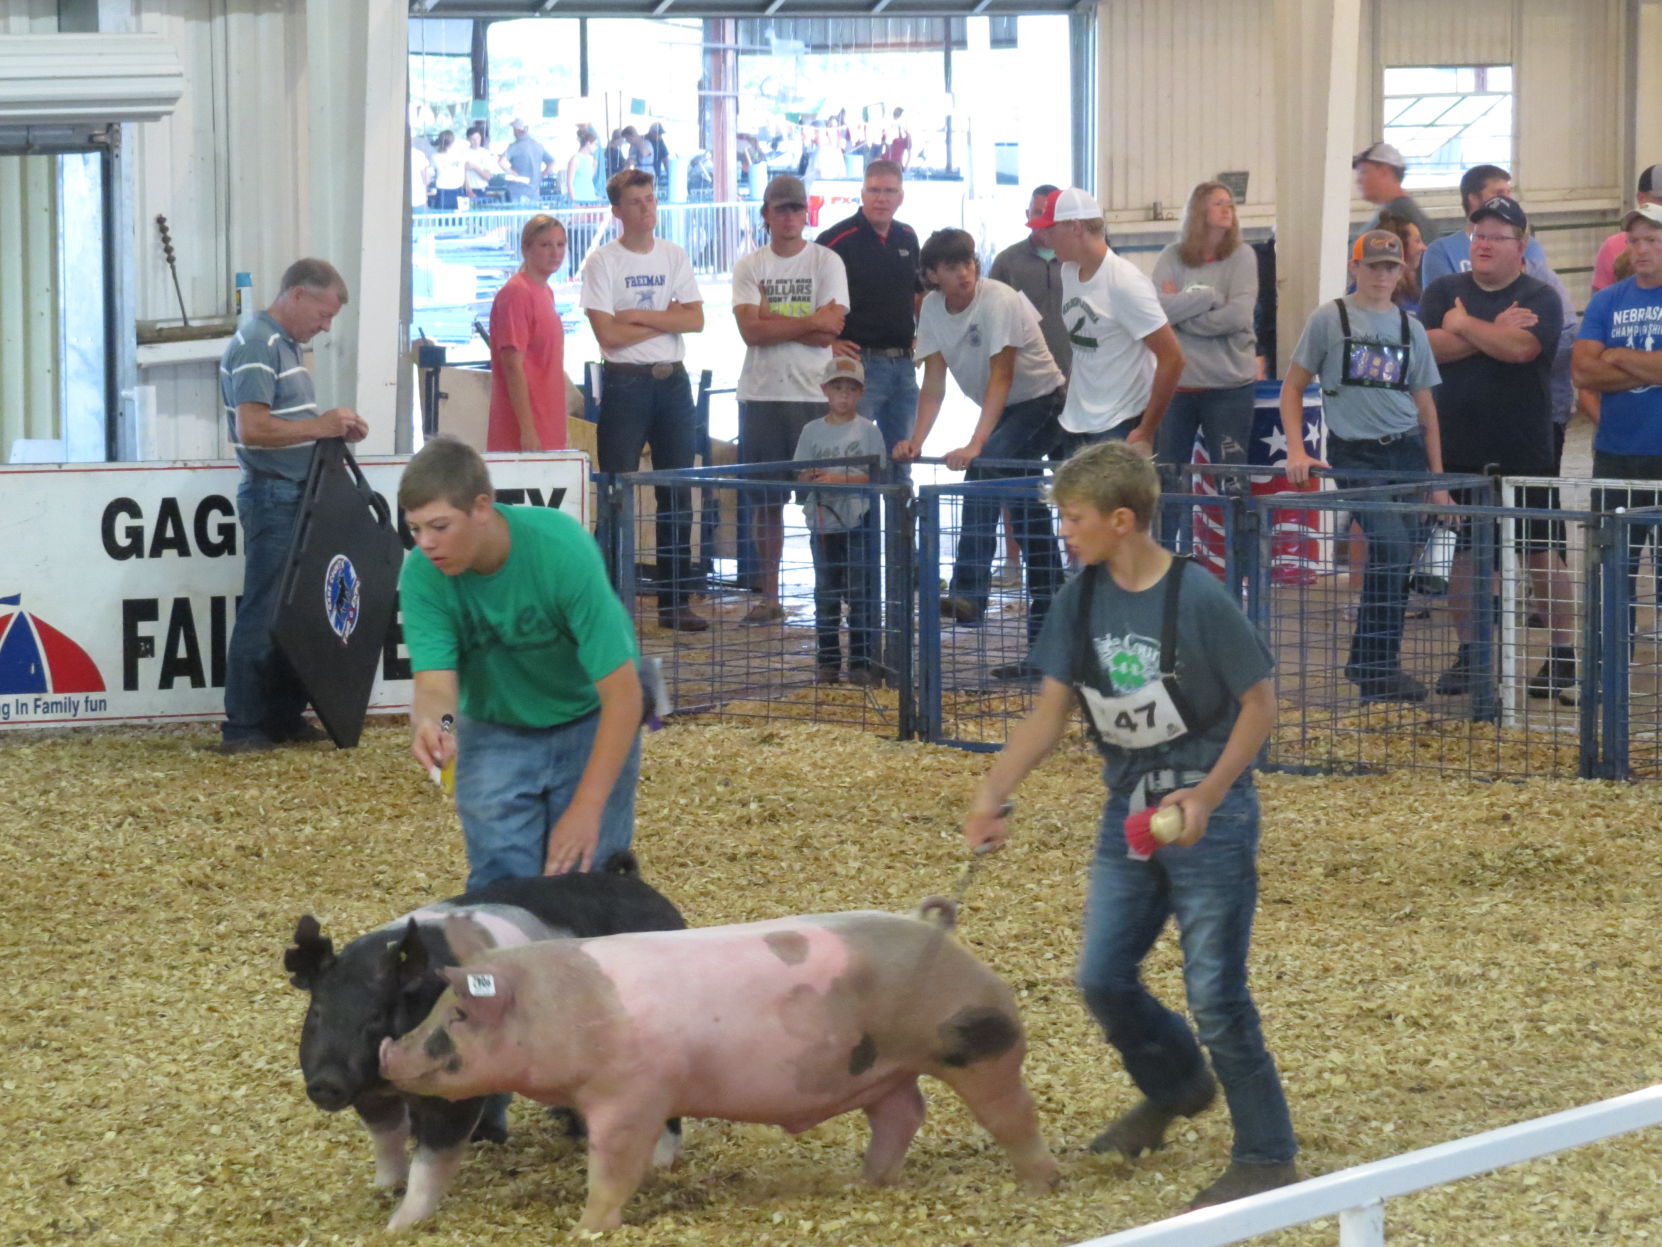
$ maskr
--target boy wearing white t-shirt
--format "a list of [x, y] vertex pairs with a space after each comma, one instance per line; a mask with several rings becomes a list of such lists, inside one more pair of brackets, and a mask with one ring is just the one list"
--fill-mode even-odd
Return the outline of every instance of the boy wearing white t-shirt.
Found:
[[[921, 249], [921, 267], [931, 291], [921, 306], [915, 355], [925, 368], [914, 431], [892, 451], [896, 461], [917, 458], [939, 412], [949, 371], [966, 395], [980, 404], [981, 414], [969, 443], [944, 456], [950, 469], [967, 469], [965, 481], [1022, 478], [1024, 469], [981, 466], [980, 460], [1037, 460], [1055, 451], [1065, 380], [1045, 345], [1038, 313], [1026, 296], [999, 282], [980, 278], [974, 238], [964, 230], [950, 229], [935, 232]], [[987, 607], [996, 522], [1001, 505], [1009, 508], [1011, 530], [1022, 549], [1028, 577], [1028, 640], [1035, 638], [1061, 581], [1061, 566], [1049, 509], [1034, 487], [1009, 500], [972, 491], [964, 500], [957, 558], [948, 595], [941, 600], [942, 614], [960, 624], [979, 625]], [[993, 669], [994, 678], [1027, 679], [1036, 675], [1025, 661]]]
[[[690, 468], [694, 461], [694, 402], [684, 363], [683, 335], [703, 331], [702, 294], [684, 250], [673, 242], [655, 237], [657, 207], [653, 175], [632, 168], [612, 176], [606, 190], [622, 237], [591, 252], [583, 267], [580, 303], [590, 321], [604, 359], [600, 409], [596, 432], [598, 469], [608, 473], [638, 472], [643, 449], [650, 443], [654, 469]], [[655, 488], [659, 624], [666, 629], [697, 632], [708, 629], [708, 620], [691, 609], [691, 489], [680, 487]]]
[[1150, 278], [1108, 247], [1102, 212], [1095, 199], [1076, 187], [1053, 192], [1040, 216], [1028, 223], [1062, 261], [1062, 315], [1073, 349], [1067, 401], [1060, 418], [1065, 456], [1087, 444], [1114, 438], [1137, 443], [1153, 454], [1156, 431], [1184, 368], [1184, 356]]
[[[761, 215], [769, 233], [769, 245], [746, 254], [734, 266], [731, 297], [740, 334], [748, 347], [737, 386], [740, 413], [739, 460], [745, 464], [791, 460], [803, 428], [826, 411], [820, 383], [832, 356], [831, 344], [841, 333], [849, 300], [845, 267], [837, 253], [803, 238], [808, 198], [800, 178], [783, 174], [772, 179], [765, 190]], [[789, 491], [769, 491], [751, 506], [750, 519], [762, 597], [742, 619], [745, 624], [772, 624], [784, 618], [778, 587], [783, 541], [783, 503]]]

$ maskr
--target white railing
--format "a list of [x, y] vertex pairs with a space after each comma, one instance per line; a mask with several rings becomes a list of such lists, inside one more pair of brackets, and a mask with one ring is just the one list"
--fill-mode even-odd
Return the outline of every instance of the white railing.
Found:
[[1338, 1215], [1340, 1247], [1384, 1247], [1384, 1200], [1662, 1123], [1662, 1084], [1626, 1095], [1362, 1165], [1255, 1196], [1079, 1243], [1074, 1247], [1227, 1247], [1259, 1235]]

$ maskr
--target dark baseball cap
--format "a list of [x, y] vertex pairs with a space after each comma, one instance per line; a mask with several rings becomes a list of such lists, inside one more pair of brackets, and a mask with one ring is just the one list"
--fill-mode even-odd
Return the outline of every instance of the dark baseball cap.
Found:
[[792, 174], [779, 174], [770, 180], [764, 192], [763, 203], [764, 207], [770, 207], [776, 204], [793, 204], [803, 207], [807, 207], [808, 197], [806, 189], [800, 178]]
[[1639, 176], [1637, 187], [1639, 193], [1647, 194], [1662, 195], [1662, 164], [1653, 164], [1645, 169]]
[[1528, 219], [1520, 205], [1509, 196], [1494, 196], [1484, 202], [1470, 214], [1469, 219], [1474, 224], [1484, 218], [1494, 218], [1521, 230], [1528, 231]]
[[1357, 239], [1353, 249], [1352, 260], [1369, 265], [1384, 263], [1404, 264], [1402, 244], [1397, 235], [1389, 231], [1376, 229], [1366, 232]]

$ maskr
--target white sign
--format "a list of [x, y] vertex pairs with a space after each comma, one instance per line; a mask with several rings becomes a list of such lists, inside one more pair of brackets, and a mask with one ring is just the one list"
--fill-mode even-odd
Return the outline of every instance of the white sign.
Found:
[[[0, 701], [0, 728], [221, 719], [227, 649], [243, 575], [242, 538], [234, 505], [242, 471], [234, 461], [0, 467]], [[588, 457], [579, 450], [486, 456], [499, 502], [559, 508], [589, 527]], [[408, 710], [412, 688], [400, 624], [395, 623], [370, 700], [370, 713]], [[357, 459], [371, 487], [396, 511], [397, 483], [408, 456], [367, 456]]]

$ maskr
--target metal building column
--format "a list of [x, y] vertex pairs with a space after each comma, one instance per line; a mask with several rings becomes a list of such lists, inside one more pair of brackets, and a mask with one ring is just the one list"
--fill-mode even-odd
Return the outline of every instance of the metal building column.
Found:
[[1279, 367], [1290, 353], [1310, 312], [1322, 301], [1342, 294], [1345, 287], [1357, 87], [1361, 0], [1275, 0], [1276, 209], [1277, 272], [1280, 280], [1277, 327]]
[[1098, 116], [1097, 67], [1099, 63], [1097, 10], [1092, 6], [1075, 10], [1068, 15], [1070, 48], [1070, 90], [1072, 121], [1072, 184], [1097, 194], [1101, 182], [1098, 176]]

